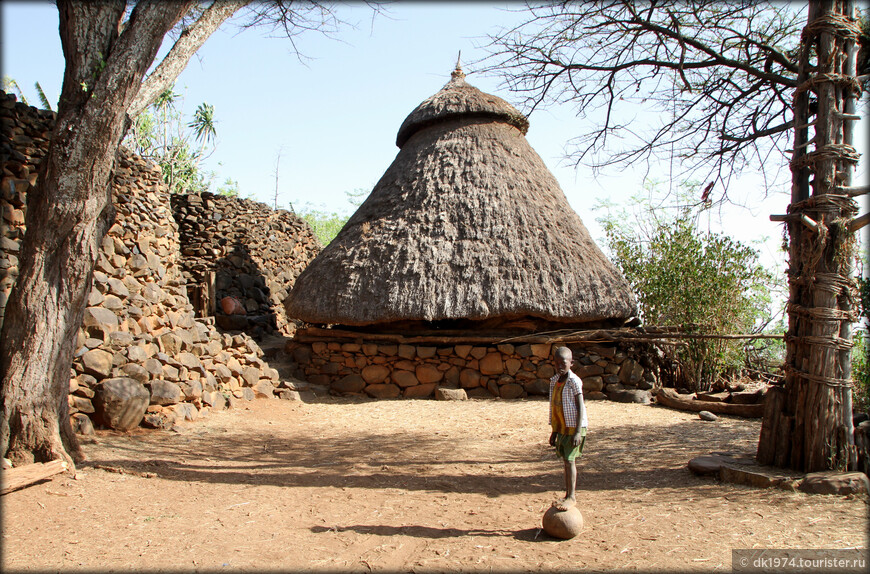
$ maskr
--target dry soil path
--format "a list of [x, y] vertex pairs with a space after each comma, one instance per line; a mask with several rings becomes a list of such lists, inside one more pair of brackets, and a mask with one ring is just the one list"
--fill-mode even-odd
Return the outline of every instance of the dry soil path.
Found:
[[701, 422], [696, 415], [653, 406], [592, 402], [589, 406], [590, 432], [580, 470], [579, 499], [588, 526], [580, 536], [569, 541], [554, 541], [539, 529], [541, 516], [561, 488], [561, 466], [547, 447], [546, 401], [368, 401], [328, 398], [314, 404], [260, 399], [231, 411], [213, 413], [174, 432], [103, 433], [84, 447], [90, 460], [74, 478], [60, 477], [2, 497], [3, 571], [155, 571], [501, 571], [606, 570], [731, 571], [731, 548], [867, 548], [868, 505], [866, 497], [821, 496], [724, 484], [690, 475], [685, 466], [690, 457], [714, 451], [753, 451], [760, 422], [724, 417], [713, 423]]

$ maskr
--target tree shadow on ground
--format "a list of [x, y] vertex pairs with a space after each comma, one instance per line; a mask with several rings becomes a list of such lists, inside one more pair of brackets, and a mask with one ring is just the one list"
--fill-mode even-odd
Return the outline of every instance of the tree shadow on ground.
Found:
[[[292, 435], [277, 428], [273, 433], [245, 432], [189, 427], [181, 433], [159, 432], [143, 435], [106, 439], [87, 464], [136, 473], [151, 472], [164, 479], [191, 482], [266, 485], [282, 487], [322, 487], [475, 493], [493, 497], [516, 494], [545, 493], [562, 488], [562, 464], [546, 444], [546, 435], [532, 447], [508, 443], [494, 430], [491, 437], [439, 437], [423, 430], [407, 430], [392, 435], [350, 428], [345, 436], [318, 436], [315, 430]], [[745, 451], [746, 436], [731, 436], [696, 419], [650, 430], [630, 423], [590, 430], [579, 471], [578, 491], [671, 489], [703, 486], [711, 482], [690, 474], [685, 465], [691, 457], [714, 451]]]

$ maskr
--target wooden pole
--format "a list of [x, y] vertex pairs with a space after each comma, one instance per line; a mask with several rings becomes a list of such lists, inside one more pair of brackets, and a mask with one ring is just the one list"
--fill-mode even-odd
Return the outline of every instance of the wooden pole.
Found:
[[45, 463], [36, 463], [8, 469], [0, 471], [0, 495], [4, 495], [8, 493], [31, 485], [60, 473], [65, 472], [68, 468], [67, 462], [58, 459]]
[[[851, 192], [851, 173], [859, 156], [851, 144], [856, 80], [855, 45], [859, 31], [852, 0], [816, 0], [809, 3], [808, 21], [802, 36], [797, 87], [794, 98], [795, 143], [792, 162], [792, 200], [785, 218], [789, 236], [789, 327], [786, 339], [786, 374], [784, 388], [771, 396], [762, 425], [757, 458], [761, 464], [786, 465], [803, 472], [857, 467], [851, 415], [850, 356], [853, 313], [849, 223], [858, 211]], [[817, 116], [812, 122], [809, 116], [810, 93], [817, 97]], [[813, 125], [815, 134], [808, 140], [808, 127]]]
[[761, 418], [765, 408], [765, 404], [742, 404], [697, 400], [680, 396], [674, 389], [662, 388], [656, 392], [656, 400], [658, 404], [680, 410], [695, 412], [706, 411], [718, 414], [725, 414], [753, 418]]
[[694, 339], [751, 340], [756, 339], [784, 339], [784, 334], [712, 334], [673, 332], [645, 332], [633, 329], [601, 329], [577, 331], [568, 330], [550, 333], [537, 333], [508, 337], [501, 334], [482, 334], [476, 331], [467, 333], [456, 331], [441, 332], [425, 331], [414, 334], [378, 333], [309, 327], [297, 330], [294, 341], [305, 342], [328, 341], [342, 339], [356, 341], [414, 344], [460, 344], [465, 343], [496, 344], [509, 343], [514, 344], [537, 343], [582, 343], [647, 342], [669, 344], [677, 344], [669, 340]]

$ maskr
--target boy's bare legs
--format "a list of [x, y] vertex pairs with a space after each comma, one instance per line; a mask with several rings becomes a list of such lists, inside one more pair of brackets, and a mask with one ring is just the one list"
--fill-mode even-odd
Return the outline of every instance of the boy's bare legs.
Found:
[[552, 504], [557, 510], [562, 511], [568, 510], [576, 504], [576, 480], [577, 476], [576, 461], [572, 461], [564, 460], [564, 470], [566, 489], [566, 496]]

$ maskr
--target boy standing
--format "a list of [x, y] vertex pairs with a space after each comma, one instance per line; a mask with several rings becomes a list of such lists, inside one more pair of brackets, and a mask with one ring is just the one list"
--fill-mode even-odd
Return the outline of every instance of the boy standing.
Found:
[[554, 502], [553, 506], [562, 512], [576, 504], [576, 458], [582, 454], [587, 428], [587, 420], [582, 391], [582, 380], [570, 369], [574, 359], [571, 350], [566, 347], [558, 347], [555, 351], [555, 365], [557, 373], [550, 379], [549, 394], [550, 419], [552, 430], [548, 443], [555, 448], [559, 457], [563, 458], [566, 490], [565, 497]]

